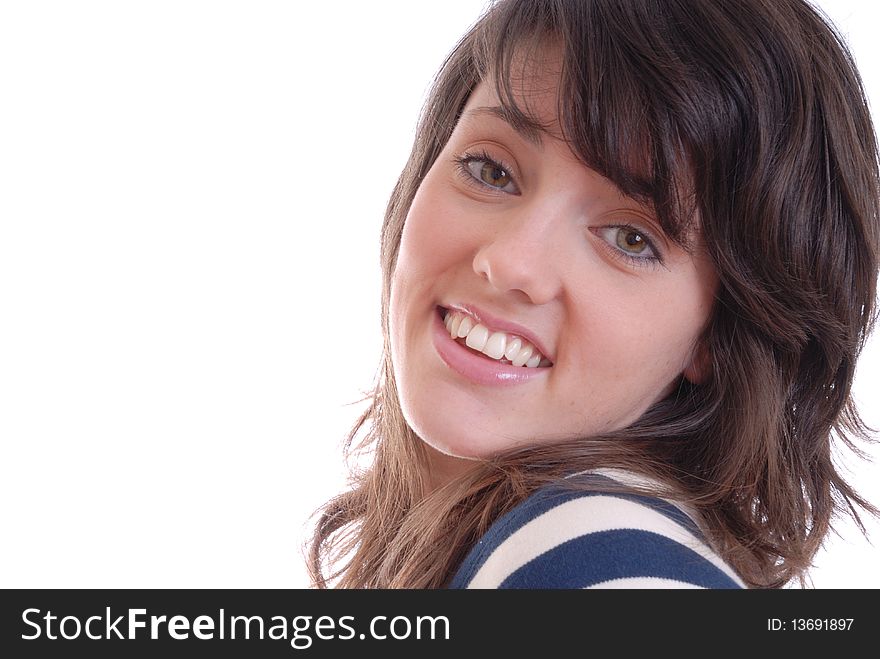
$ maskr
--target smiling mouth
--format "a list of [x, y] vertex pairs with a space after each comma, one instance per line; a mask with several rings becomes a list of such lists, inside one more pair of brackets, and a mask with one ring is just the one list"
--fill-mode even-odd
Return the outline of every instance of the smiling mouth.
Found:
[[532, 343], [522, 337], [509, 333], [490, 329], [463, 312], [438, 307], [438, 311], [451, 338], [474, 353], [499, 363], [526, 368], [547, 368], [553, 365]]

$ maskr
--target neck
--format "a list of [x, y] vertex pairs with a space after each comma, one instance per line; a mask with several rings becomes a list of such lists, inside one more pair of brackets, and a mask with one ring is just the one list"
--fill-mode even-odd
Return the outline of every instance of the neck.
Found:
[[479, 460], [453, 456], [443, 453], [427, 444], [425, 446], [428, 460], [429, 472], [428, 484], [431, 492], [452, 481], [479, 464]]

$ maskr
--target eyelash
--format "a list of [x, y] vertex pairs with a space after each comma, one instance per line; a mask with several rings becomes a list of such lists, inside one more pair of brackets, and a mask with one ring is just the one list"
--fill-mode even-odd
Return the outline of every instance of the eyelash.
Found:
[[[661, 251], [656, 248], [656, 242], [646, 231], [630, 224], [605, 225], [591, 230], [596, 233], [609, 229], [624, 229], [638, 234], [642, 237], [653, 256], [636, 257], [612, 245], [600, 236], [603, 246], [608, 250], [610, 255], [634, 267], [648, 267], [655, 269], [664, 264]], [[456, 171], [466, 183], [482, 191], [488, 191], [496, 193], [513, 194], [504, 193], [503, 189], [492, 186], [476, 178], [468, 166], [473, 162], [483, 162], [504, 171], [515, 184], [515, 178], [510, 167], [503, 162], [489, 155], [485, 150], [477, 152], [467, 152], [455, 158]]]
[[511, 179], [515, 183], [515, 177], [511, 168], [502, 161], [492, 157], [485, 151], [478, 152], [467, 152], [455, 158], [456, 170], [466, 183], [473, 186], [482, 191], [488, 191], [507, 194], [514, 194], [490, 185], [476, 178], [470, 170], [468, 165], [473, 162], [483, 162], [504, 171]]

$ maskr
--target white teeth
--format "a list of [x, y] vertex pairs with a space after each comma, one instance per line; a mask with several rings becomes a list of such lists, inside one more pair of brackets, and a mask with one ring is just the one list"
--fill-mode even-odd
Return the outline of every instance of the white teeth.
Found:
[[511, 361], [514, 366], [524, 366], [528, 360], [532, 357], [532, 346], [526, 343], [521, 349], [515, 358]]
[[477, 324], [468, 334], [466, 340], [466, 344], [467, 346], [479, 351], [483, 351], [489, 336], [489, 330], [481, 324]]
[[514, 337], [508, 344], [506, 348], [504, 353], [504, 357], [509, 360], [512, 361], [514, 357], [518, 354], [522, 346], [522, 340], [518, 337]]
[[483, 349], [483, 352], [490, 357], [494, 359], [500, 359], [504, 356], [507, 340], [507, 335], [502, 332], [496, 332], [491, 334]]
[[533, 345], [520, 337], [497, 331], [493, 332], [481, 324], [476, 323], [473, 318], [463, 313], [455, 311], [447, 311], [444, 320], [444, 324], [453, 339], [464, 338], [467, 346], [484, 354], [493, 359], [510, 361], [514, 366], [532, 368], [552, 365]]
[[463, 316], [456, 314], [450, 314], [447, 316], [451, 318], [448, 328], [452, 338], [457, 338], [459, 329]]

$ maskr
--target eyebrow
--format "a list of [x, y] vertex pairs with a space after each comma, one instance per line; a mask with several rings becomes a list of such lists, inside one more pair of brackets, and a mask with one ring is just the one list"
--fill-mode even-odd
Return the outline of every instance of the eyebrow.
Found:
[[536, 121], [524, 115], [520, 112], [514, 112], [504, 106], [480, 106], [468, 110], [464, 116], [490, 116], [501, 120], [505, 122], [527, 141], [536, 146], [542, 146], [542, 141], [541, 134], [546, 132], [546, 128]]

